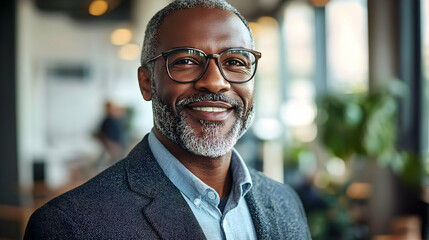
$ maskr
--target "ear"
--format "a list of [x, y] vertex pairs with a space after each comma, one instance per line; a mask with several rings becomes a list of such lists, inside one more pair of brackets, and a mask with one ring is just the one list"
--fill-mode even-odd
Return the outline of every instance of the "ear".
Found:
[[140, 90], [142, 94], [144, 99], [147, 101], [151, 100], [152, 91], [151, 88], [152, 88], [150, 72], [149, 70], [143, 67], [139, 67], [138, 70], [138, 78]]

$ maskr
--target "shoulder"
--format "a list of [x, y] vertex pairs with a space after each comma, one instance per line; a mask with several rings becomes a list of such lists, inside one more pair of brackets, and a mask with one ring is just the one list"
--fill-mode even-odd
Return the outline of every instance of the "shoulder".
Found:
[[75, 225], [73, 221], [62, 211], [54, 205], [48, 203], [43, 206], [34, 212], [30, 218], [26, 228], [25, 233], [24, 239], [53, 239], [57, 238], [72, 239], [74, 238], [73, 229], [75, 229]]
[[[25, 239], [72, 239], [77, 236], [84, 238], [90, 233], [97, 236], [104, 236], [110, 231], [120, 231], [124, 234], [128, 234], [126, 230], [138, 224], [137, 221], [143, 222], [141, 209], [149, 203], [151, 199], [144, 195], [131, 190], [129, 172], [130, 164], [138, 164], [135, 162], [141, 162], [137, 155], [142, 156], [143, 152], [133, 150], [128, 157], [115, 164], [80, 186], [53, 199], [33, 213], [27, 225]], [[151, 169], [140, 166], [148, 172], [152, 170]], [[135, 149], [143, 147], [138, 145]], [[146, 181], [140, 181], [143, 185]]]
[[115, 209], [125, 195], [124, 192], [126, 180], [125, 178], [123, 162], [120, 162], [90, 180], [82, 185], [51, 200], [33, 213], [27, 225], [25, 239], [54, 239], [58, 238], [67, 239], [72, 239], [80, 235], [79, 232], [88, 231], [93, 223], [104, 214], [109, 214], [107, 209]]

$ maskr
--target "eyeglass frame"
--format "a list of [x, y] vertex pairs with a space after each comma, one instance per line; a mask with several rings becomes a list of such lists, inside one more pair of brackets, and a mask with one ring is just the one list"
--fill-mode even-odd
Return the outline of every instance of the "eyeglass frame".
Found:
[[[203, 51], [199, 49], [195, 48], [187, 47], [176, 47], [178, 48], [173, 48], [163, 52], [160, 54], [148, 60], [146, 63], [147, 64], [161, 57], [164, 57], [166, 70], [169, 77], [172, 81], [180, 83], [190, 83], [195, 82], [199, 80], [203, 77], [207, 70], [209, 63], [209, 59], [215, 59], [216, 64], [220, 72], [224, 79], [231, 83], [245, 83], [251, 80], [255, 76], [257, 68], [258, 62], [262, 55], [261, 53], [255, 50], [244, 48], [230, 48], [225, 50], [218, 54], [207, 54]], [[195, 50], [204, 54], [204, 57], [206, 62], [204, 68], [202, 72], [196, 79], [189, 81], [180, 81], [173, 79], [169, 71], [167, 60], [169, 54], [179, 50]], [[254, 71], [252, 75], [248, 80], [244, 81], [238, 81], [230, 80], [226, 77], [221, 65], [220, 60], [220, 56], [224, 53], [232, 50], [243, 50], [249, 52], [255, 56], [255, 67]]]

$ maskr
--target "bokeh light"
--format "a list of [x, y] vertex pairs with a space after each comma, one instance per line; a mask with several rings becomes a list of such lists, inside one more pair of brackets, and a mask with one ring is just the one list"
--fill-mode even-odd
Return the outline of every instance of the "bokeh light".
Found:
[[138, 45], [130, 43], [122, 46], [119, 51], [119, 57], [123, 60], [129, 60], [129, 61], [138, 59], [140, 55], [140, 48]]
[[115, 45], [123, 45], [129, 43], [132, 39], [132, 35], [133, 37], [131, 30], [122, 28], [121, 29], [117, 29], [111, 33], [111, 43]]
[[88, 11], [91, 15], [96, 16], [100, 16], [106, 13], [108, 9], [108, 3], [104, 0], [95, 0], [91, 2], [89, 6]]

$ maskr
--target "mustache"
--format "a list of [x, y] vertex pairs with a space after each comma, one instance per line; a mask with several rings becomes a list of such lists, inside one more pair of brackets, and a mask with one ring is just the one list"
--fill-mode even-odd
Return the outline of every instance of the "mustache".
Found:
[[229, 97], [225, 94], [220, 92], [215, 92], [217, 93], [197, 93], [185, 98], [179, 100], [176, 105], [176, 109], [182, 109], [187, 105], [195, 102], [206, 101], [220, 101], [225, 102], [240, 110], [244, 108], [244, 104], [243, 102]]

